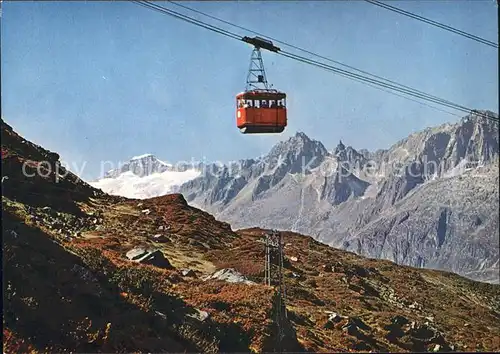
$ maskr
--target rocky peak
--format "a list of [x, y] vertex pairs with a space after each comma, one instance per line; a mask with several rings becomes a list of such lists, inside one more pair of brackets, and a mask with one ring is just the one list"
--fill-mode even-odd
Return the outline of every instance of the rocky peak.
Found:
[[285, 165], [289, 167], [289, 172], [292, 173], [302, 171], [302, 165], [312, 168], [317, 167], [328, 153], [325, 147], [321, 142], [311, 139], [304, 132], [297, 132], [296, 135], [285, 141], [280, 142], [274, 146], [264, 160], [271, 168], [275, 167], [277, 165]]
[[354, 169], [358, 169], [363, 167], [367, 159], [365, 156], [350, 146], [346, 147], [341, 140], [337, 146], [334, 151], [334, 153], [340, 163], [342, 161], [342, 165], [350, 171]]
[[467, 163], [471, 167], [493, 160], [498, 154], [499, 150], [498, 127], [498, 115], [488, 111], [475, 111], [483, 114], [487, 114], [488, 118], [481, 116], [474, 112], [466, 116], [453, 126], [444, 126], [436, 131], [432, 131], [422, 144], [423, 150], [421, 154], [426, 161], [434, 161], [441, 165], [441, 172], [445, 172], [463, 163]]
[[461, 119], [462, 122], [466, 122], [471, 120], [475, 120], [480, 123], [483, 123], [490, 122], [498, 125], [498, 121], [496, 122], [495, 123], [494, 119], [498, 119], [498, 114], [488, 110], [473, 110], [471, 113]]
[[303, 140], [310, 141], [311, 139], [303, 132], [297, 131], [294, 137], [294, 138]]
[[129, 171], [141, 177], [147, 176], [155, 173], [159, 173], [167, 171], [172, 169], [172, 166], [169, 164], [156, 158], [153, 154], [145, 154], [138, 156], [132, 157], [128, 162], [120, 166], [116, 169], [110, 170], [105, 174], [104, 178], [114, 178], [121, 174]]
[[311, 139], [303, 132], [298, 132], [292, 137], [291, 137], [285, 141], [280, 142], [274, 146], [268, 156], [278, 153], [295, 152], [293, 153], [310, 152], [316, 152], [322, 154], [326, 154], [327, 150], [321, 142]]
[[[464, 117], [455, 123], [447, 123], [437, 127], [431, 127], [411, 135], [395, 144], [390, 148], [375, 154], [377, 159], [386, 167], [396, 166], [405, 166], [417, 161], [423, 162], [425, 168], [423, 172], [426, 179], [434, 175], [441, 176], [450, 173], [454, 173], [463, 166], [473, 167], [487, 163], [495, 159], [499, 151], [498, 120], [498, 115], [488, 111], [476, 111]], [[486, 114], [488, 118], [481, 115]]]
[[345, 150], [346, 147], [345, 146], [342, 142], [342, 140], [340, 140], [339, 143], [335, 149], [335, 153], [336, 155]]

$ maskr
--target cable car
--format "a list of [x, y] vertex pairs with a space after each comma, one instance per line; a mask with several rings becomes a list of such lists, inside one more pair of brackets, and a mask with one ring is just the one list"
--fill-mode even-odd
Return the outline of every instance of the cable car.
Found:
[[240, 93], [236, 96], [237, 102], [237, 126], [243, 134], [262, 133], [279, 133], [283, 132], [287, 124], [286, 94], [278, 91], [265, 91], [253, 90]]
[[280, 49], [274, 46], [270, 41], [257, 37], [252, 38], [244, 37], [243, 40], [254, 45], [251, 58], [250, 67], [247, 77], [247, 85], [245, 91], [236, 95], [236, 118], [237, 126], [242, 134], [270, 133], [282, 133], [287, 125], [286, 94], [275, 89], [271, 89], [272, 85], [268, 84], [260, 51], [260, 47], [277, 53]]

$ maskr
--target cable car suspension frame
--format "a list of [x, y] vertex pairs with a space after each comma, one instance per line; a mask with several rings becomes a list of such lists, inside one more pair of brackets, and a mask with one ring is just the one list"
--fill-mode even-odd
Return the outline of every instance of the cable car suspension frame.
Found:
[[270, 51], [277, 52], [281, 49], [278, 47], [274, 46], [272, 42], [262, 38], [258, 37], [251, 38], [249, 37], [243, 37], [242, 40], [254, 46], [254, 48], [251, 54], [250, 65], [249, 70], [247, 75], [246, 86], [245, 91], [258, 90], [271, 91], [272, 85], [268, 83], [266, 74], [260, 49], [262, 48]]
[[237, 103], [236, 120], [237, 126], [243, 134], [282, 133], [287, 124], [286, 94], [275, 89], [268, 83], [261, 53], [261, 48], [274, 52], [279, 52], [280, 48], [273, 45], [271, 41], [258, 37], [243, 37], [241, 40], [254, 46], [251, 54], [249, 70], [247, 75], [245, 91], [236, 95]]

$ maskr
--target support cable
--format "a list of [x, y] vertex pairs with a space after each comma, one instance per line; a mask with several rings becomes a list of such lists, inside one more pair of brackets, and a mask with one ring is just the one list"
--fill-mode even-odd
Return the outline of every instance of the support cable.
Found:
[[[426, 101], [434, 103], [466, 113], [474, 113], [478, 116], [497, 122], [500, 120], [485, 113], [480, 112], [452, 102], [394, 82], [383, 78], [379, 79], [375, 79], [362, 75], [358, 74], [323, 63], [285, 51], [281, 51], [270, 42], [273, 49], [264, 47], [264, 49], [268, 49], [289, 58], [304, 63], [315, 66], [368, 85], [370, 84], [391, 90]], [[141, 5], [188, 22], [231, 38], [250, 43], [249, 38], [240, 36], [227, 30], [214, 26], [188, 16], [158, 5], [152, 4], [147, 1], [133, 1]], [[370, 76], [375, 76], [369, 73]], [[408, 98], [406, 96], [401, 97]]]
[[364, 0], [367, 2], [372, 4], [397, 13], [417, 20], [431, 25], [464, 37], [495, 48], [498, 48], [498, 44], [494, 42], [480, 37], [461, 30], [455, 28], [437, 21], [432, 20], [416, 14], [401, 9], [383, 2], [375, 0]]

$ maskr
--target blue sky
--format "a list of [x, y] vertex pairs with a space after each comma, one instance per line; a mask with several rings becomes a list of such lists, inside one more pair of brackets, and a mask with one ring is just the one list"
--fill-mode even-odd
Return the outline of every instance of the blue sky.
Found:
[[[87, 162], [81, 176], [85, 179], [95, 178], [99, 174], [101, 161], [125, 161], [136, 154], [151, 153], [171, 162], [194, 159], [229, 161], [264, 154], [278, 141], [301, 131], [323, 142], [328, 149], [334, 148], [340, 139], [358, 149], [386, 148], [412, 132], [458, 118], [386, 93], [317, 68], [264, 51], [263, 56], [269, 81], [288, 94], [289, 125], [283, 134], [266, 136], [242, 135], [235, 126], [235, 94], [243, 90], [251, 52], [250, 46], [129, 2], [3, 2], [2, 27], [2, 117], [26, 138], [60, 154], [62, 159], [71, 165], [80, 166]], [[472, 108], [498, 110], [498, 80], [497, 49], [492, 48], [361, 1], [287, 1], [244, 2], [183, 2], [183, 4], [356, 67]], [[474, 1], [394, 1], [390, 4], [497, 42], [497, 8], [494, 0]], [[242, 35], [253, 35], [218, 23], [213, 23]], [[187, 12], [164, 1], [163, 6]], [[189, 12], [188, 14], [206, 21], [210, 20]]]

